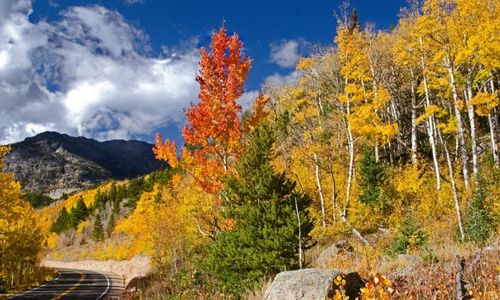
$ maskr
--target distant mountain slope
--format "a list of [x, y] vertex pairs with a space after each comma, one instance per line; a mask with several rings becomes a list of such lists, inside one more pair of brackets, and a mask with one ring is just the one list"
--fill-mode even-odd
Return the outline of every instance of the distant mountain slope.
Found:
[[134, 141], [114, 140], [102, 142], [82, 137], [73, 137], [55, 132], [45, 132], [11, 145], [12, 149], [5, 161], [6, 165], [5, 171], [13, 172], [17, 180], [21, 182], [24, 191], [30, 193], [41, 193], [56, 198], [65, 193], [82, 190], [99, 183], [112, 179], [122, 179], [140, 176], [160, 168], [161, 163], [155, 159], [152, 150], [153, 145], [140, 141]]

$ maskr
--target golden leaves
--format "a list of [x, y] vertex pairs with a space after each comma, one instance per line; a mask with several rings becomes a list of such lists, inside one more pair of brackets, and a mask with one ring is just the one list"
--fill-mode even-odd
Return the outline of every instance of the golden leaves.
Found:
[[177, 167], [179, 163], [177, 155], [177, 149], [175, 141], [165, 140], [165, 143], [162, 142], [162, 137], [158, 132], [156, 135], [156, 143], [153, 149], [153, 153], [155, 154], [157, 159], [166, 161], [173, 168]]
[[500, 101], [499, 98], [498, 93], [493, 93], [493, 94], [485, 92], [479, 92], [471, 99], [467, 102], [468, 107], [469, 106], [473, 105], [476, 109], [476, 113], [481, 116], [486, 116], [491, 113], [492, 110], [499, 106]]
[[448, 115], [448, 111], [436, 105], [431, 105], [427, 107], [426, 106], [424, 114], [420, 115], [416, 120], [416, 124], [418, 125], [425, 121], [430, 117], [436, 115], [439, 117], [443, 117]]
[[302, 71], [303, 72], [311, 69], [315, 65], [315, 61], [313, 59], [309, 58], [301, 58], [298, 62], [296, 68], [298, 71]]
[[[22, 199], [21, 194], [21, 188], [19, 183], [15, 181], [12, 174], [1, 172], [3, 164], [3, 159], [9, 150], [9, 148], [4, 146], [0, 146], [0, 255], [2, 262], [2, 267], [1, 274], [13, 280], [20, 280], [16, 275], [22, 273], [24, 268], [32, 262], [36, 262], [41, 246], [42, 237], [35, 218], [34, 211], [27, 202]], [[17, 264], [21, 261], [29, 262], [26, 264]]]

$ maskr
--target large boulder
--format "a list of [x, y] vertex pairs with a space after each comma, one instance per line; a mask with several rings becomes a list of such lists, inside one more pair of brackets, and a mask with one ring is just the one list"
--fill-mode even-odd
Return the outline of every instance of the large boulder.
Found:
[[[319, 300], [323, 300], [332, 295], [337, 288], [334, 284], [334, 279], [339, 275], [343, 275], [342, 271], [335, 269], [326, 270], [313, 268], [283, 272], [278, 274], [264, 296], [264, 300], [294, 300], [298, 299]], [[350, 297], [349, 299], [355, 299], [359, 294], [359, 289], [365, 285], [358, 273], [350, 273], [345, 276], [346, 284], [345, 289]]]

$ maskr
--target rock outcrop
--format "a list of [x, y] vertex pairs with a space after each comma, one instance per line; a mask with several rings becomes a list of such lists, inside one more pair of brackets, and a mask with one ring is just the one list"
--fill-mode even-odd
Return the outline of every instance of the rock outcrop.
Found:
[[[317, 300], [323, 300], [332, 295], [337, 288], [334, 284], [334, 279], [339, 275], [343, 275], [342, 271], [335, 269], [326, 270], [322, 269], [311, 268], [299, 270], [288, 271], [277, 274], [273, 282], [264, 295], [264, 300], [296, 300], [300, 299]], [[365, 285], [360, 277], [356, 272], [345, 275], [346, 285], [343, 287], [350, 299], [355, 299], [359, 294], [360, 288]]]
[[321, 268], [326, 268], [330, 267], [331, 262], [337, 254], [351, 254], [353, 251], [353, 247], [345, 240], [340, 240], [324, 249], [319, 256], [317, 260], [316, 265]]
[[102, 142], [82, 137], [74, 137], [54, 132], [45, 132], [34, 137], [28, 138], [21, 142], [10, 145], [12, 149], [5, 159], [5, 171], [14, 173], [15, 178], [20, 181], [24, 192], [42, 194], [57, 198], [66, 193], [83, 190], [108, 180], [132, 178], [146, 174], [160, 168], [161, 163], [155, 159], [152, 150], [153, 145], [139, 141], [133, 141], [115, 140]]

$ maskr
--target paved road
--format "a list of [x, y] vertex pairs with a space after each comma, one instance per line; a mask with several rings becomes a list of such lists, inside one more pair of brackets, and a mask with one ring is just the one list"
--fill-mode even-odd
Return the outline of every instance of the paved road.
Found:
[[93, 299], [95, 300], [112, 298], [113, 290], [112, 281], [109, 275], [92, 271], [68, 269], [58, 269], [59, 276], [57, 278], [39, 287], [18, 295], [12, 297], [7, 299], [38, 299], [42, 300], [49, 299], [57, 300], [61, 299]]

